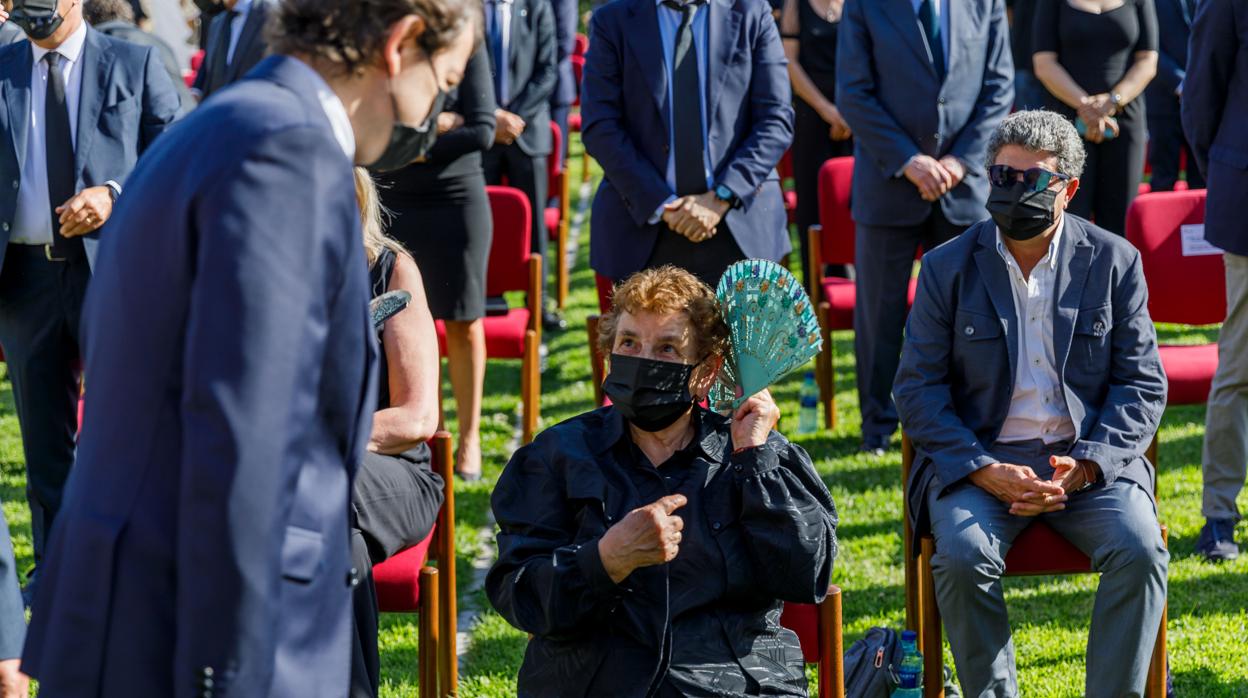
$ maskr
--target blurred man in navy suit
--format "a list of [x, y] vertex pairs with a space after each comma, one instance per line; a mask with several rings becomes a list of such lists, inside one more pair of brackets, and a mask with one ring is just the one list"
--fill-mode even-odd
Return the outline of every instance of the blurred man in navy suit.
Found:
[[1235, 500], [1243, 488], [1248, 468], [1248, 352], [1244, 348], [1248, 343], [1248, 232], [1243, 219], [1243, 202], [1248, 195], [1248, 68], [1248, 0], [1208, 0], [1200, 3], [1192, 28], [1188, 66], [1183, 88], [1182, 122], [1198, 167], [1208, 183], [1204, 238], [1224, 251], [1228, 307], [1219, 338], [1219, 364], [1208, 401], [1203, 460], [1203, 513], [1206, 519], [1197, 547], [1202, 556], [1215, 561], [1234, 559], [1239, 553], [1232, 534], [1235, 522], [1241, 518]]
[[61, 504], [63, 491], [74, 457], [78, 391], [79, 325], [84, 295], [101, 237], [100, 231], [138, 158], [176, 117], [180, 102], [158, 55], [150, 49], [112, 39], [86, 26], [77, 0], [61, 0], [60, 5], [17, 2], [11, 24], [23, 24], [31, 40], [0, 47], [0, 226], [0, 344], [4, 349], [23, 439], [36, 568], [43, 560], [48, 534]]
[[639, 270], [670, 263], [690, 271], [714, 288], [727, 265], [746, 257], [779, 260], [791, 249], [776, 166], [793, 139], [793, 113], [786, 61], [777, 28], [767, 3], [744, 0], [619, 0], [598, 8], [593, 14], [582, 96], [583, 142], [605, 173], [593, 203], [590, 265], [601, 275], [617, 281]]
[[907, 290], [917, 249], [929, 251], [982, 219], [989, 186], [982, 165], [989, 135], [1012, 108], [1014, 76], [1003, 0], [846, 0], [838, 37], [836, 104], [854, 133], [852, 216], [856, 224], [856, 257], [855, 353], [864, 452], [883, 453], [899, 423], [891, 392], [900, 354], [907, 308]]
[[1151, 167], [1151, 191], [1172, 191], [1180, 173], [1180, 153], [1187, 153], [1186, 180], [1190, 189], [1204, 188], [1205, 183], [1184, 134], [1180, 116], [1180, 103], [1186, 71], [1190, 30], [1198, 0], [1155, 0], [1159, 32], [1159, 58], [1156, 78], [1146, 88], [1149, 160]]
[[201, 100], [241, 78], [266, 56], [269, 48], [265, 31], [265, 27], [277, 10], [277, 0], [224, 0], [221, 11], [211, 18], [204, 45], [205, 53], [202, 64], [192, 87], [193, 92]]
[[479, 6], [471, 0], [284, 0], [274, 35], [278, 53], [193, 113], [143, 158], [106, 232], [83, 319], [86, 373], [90, 375], [77, 463], [50, 546], [24, 654], [24, 666], [49, 696], [284, 696], [340, 698], [348, 693], [352, 588], [360, 578], [349, 557], [348, 505], [352, 475], [366, 447], [376, 398], [375, 339], [368, 311], [370, 291], [354, 185], [353, 162], [388, 171], [424, 156], [436, 135], [436, 97], [458, 83], [479, 31]]

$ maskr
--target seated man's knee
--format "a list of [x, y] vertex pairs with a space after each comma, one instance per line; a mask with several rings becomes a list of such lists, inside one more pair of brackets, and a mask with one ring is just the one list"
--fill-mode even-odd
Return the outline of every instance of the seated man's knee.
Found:
[[1157, 530], [1125, 530], [1120, 532], [1100, 550], [1098, 570], [1104, 572], [1127, 570], [1142, 577], [1152, 576], [1164, 579], [1168, 566], [1169, 554]]
[[961, 531], [945, 536], [938, 536], [938, 543], [936, 553], [933, 559], [933, 570], [935, 574], [960, 584], [975, 584], [1000, 578], [1005, 570], [1002, 555], [989, 538], [974, 527], [967, 527]]

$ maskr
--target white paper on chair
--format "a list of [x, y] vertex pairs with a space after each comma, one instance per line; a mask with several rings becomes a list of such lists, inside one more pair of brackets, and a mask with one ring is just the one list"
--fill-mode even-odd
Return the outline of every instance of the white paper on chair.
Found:
[[1204, 224], [1189, 224], [1181, 226], [1180, 230], [1182, 247], [1182, 253], [1183, 257], [1217, 255], [1223, 254], [1223, 250], [1210, 243], [1205, 239]]

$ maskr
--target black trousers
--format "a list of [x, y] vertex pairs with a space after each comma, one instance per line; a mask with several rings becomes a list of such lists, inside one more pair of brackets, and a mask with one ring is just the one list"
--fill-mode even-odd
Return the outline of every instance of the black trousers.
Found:
[[728, 266], [737, 261], [744, 260], [745, 256], [726, 224], [721, 222], [715, 235], [707, 240], [696, 243], [662, 225], [655, 246], [646, 264], [647, 269], [669, 264], [686, 269], [712, 288], [716, 289], [720, 278]]
[[1128, 207], [1137, 194], [1143, 171], [1147, 137], [1143, 122], [1123, 114], [1118, 120], [1122, 131], [1115, 138], [1095, 144], [1085, 140], [1084, 145], [1087, 151], [1087, 159], [1079, 190], [1068, 206], [1071, 213], [1093, 221], [1100, 227], [1120, 235], [1125, 235], [1125, 223]]
[[1187, 157], [1186, 180], [1190, 189], [1200, 189], [1205, 187], [1205, 181], [1198, 168], [1194, 156], [1183, 132], [1179, 111], [1155, 115], [1149, 110], [1148, 115], [1148, 156], [1152, 170], [1150, 182], [1152, 191], [1172, 191], [1179, 178], [1181, 161], [1180, 154], [1185, 152]]
[[4, 351], [22, 435], [27, 474], [27, 497], [31, 512], [35, 566], [42, 560], [51, 527], [61, 504], [64, 487], [74, 460], [79, 386], [79, 323], [91, 271], [80, 242], [67, 261], [48, 261], [43, 247], [9, 244], [0, 274], [0, 344]]
[[353, 483], [351, 515], [352, 529], [352, 563], [361, 574], [361, 582], [353, 591], [353, 614], [355, 622], [350, 692], [351, 698], [372, 698], [378, 695], [380, 676], [380, 658], [378, 649], [379, 607], [371, 571], [373, 566], [423, 540], [432, 529], [443, 501], [441, 476], [431, 471], [430, 450], [423, 445], [398, 457], [367, 452]]
[[908, 286], [917, 250], [920, 246], [926, 251], [962, 233], [967, 226], [949, 223], [938, 204], [934, 204], [928, 218], [920, 224], [911, 226], [884, 226], [856, 225], [856, 303], [854, 313], [854, 343], [863, 439], [869, 445], [884, 445], [898, 426], [898, 414], [891, 396], [893, 383], [899, 366], [904, 328], [908, 311]]

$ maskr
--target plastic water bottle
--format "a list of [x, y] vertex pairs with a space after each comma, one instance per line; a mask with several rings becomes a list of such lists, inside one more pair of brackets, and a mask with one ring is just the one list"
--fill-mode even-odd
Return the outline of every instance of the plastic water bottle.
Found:
[[818, 417], [819, 391], [812, 371], [806, 371], [799, 395], [800, 404], [798, 434], [809, 434], [818, 431]]
[[916, 646], [917, 634], [913, 631], [903, 631], [901, 642], [903, 653], [901, 664], [897, 669], [897, 675], [900, 681], [899, 686], [891, 693], [892, 698], [921, 698], [923, 694], [923, 659]]

